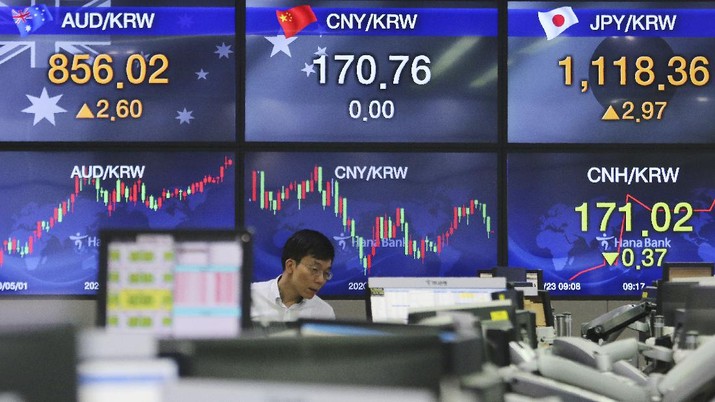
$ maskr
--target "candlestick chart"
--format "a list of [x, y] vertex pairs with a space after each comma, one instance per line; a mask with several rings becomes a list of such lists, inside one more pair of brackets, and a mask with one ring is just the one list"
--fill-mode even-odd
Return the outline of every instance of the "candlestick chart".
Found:
[[4, 292], [44, 295], [93, 295], [97, 289], [99, 234], [103, 228], [137, 229], [210, 228], [233, 228], [235, 224], [235, 176], [235, 155], [216, 152], [183, 153], [173, 152], [69, 152], [63, 153], [5, 152], [0, 160], [0, 167], [6, 173], [0, 181], [0, 190], [4, 195], [0, 210], [0, 277]]
[[328, 296], [356, 295], [360, 293], [368, 276], [472, 276], [478, 268], [492, 267], [496, 261], [495, 210], [496, 200], [495, 157], [490, 154], [471, 155], [440, 153], [409, 154], [321, 153], [255, 153], [247, 156], [247, 168], [245, 172], [246, 222], [256, 230], [256, 271], [253, 279], [268, 279], [280, 274], [280, 246], [295, 229], [310, 228], [321, 231], [334, 241], [336, 257], [333, 263], [334, 278], [324, 286], [321, 294]]

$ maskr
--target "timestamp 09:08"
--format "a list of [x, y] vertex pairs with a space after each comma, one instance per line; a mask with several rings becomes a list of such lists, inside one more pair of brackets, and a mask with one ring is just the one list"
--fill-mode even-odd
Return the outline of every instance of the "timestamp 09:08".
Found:
[[544, 290], [549, 291], [577, 291], [581, 290], [581, 282], [544, 282]]

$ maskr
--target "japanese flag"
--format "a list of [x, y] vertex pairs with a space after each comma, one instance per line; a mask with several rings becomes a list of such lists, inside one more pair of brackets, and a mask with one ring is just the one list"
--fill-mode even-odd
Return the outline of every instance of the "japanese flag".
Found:
[[548, 40], [555, 38], [571, 26], [578, 23], [578, 19], [570, 6], [565, 6], [564, 7], [560, 7], [547, 12], [538, 12], [538, 18], [546, 34]]

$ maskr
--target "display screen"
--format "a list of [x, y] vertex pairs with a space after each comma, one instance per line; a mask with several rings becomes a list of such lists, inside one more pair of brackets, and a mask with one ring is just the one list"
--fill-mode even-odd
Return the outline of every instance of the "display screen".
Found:
[[247, 141], [298, 142], [326, 141], [335, 142], [495, 142], [497, 137], [497, 2], [433, 1], [313, 1], [309, 3], [290, 1], [248, 0], [246, 4], [246, 76], [245, 137]]
[[373, 278], [368, 279], [370, 291], [370, 306], [371, 318], [373, 322], [393, 322], [407, 324], [410, 310], [455, 306], [460, 306], [464, 307], [492, 301], [492, 293], [506, 290], [506, 278], [485, 278], [473, 277], [451, 278]]
[[543, 269], [544, 288], [554, 296], [585, 297], [600, 296], [638, 298], [644, 289], [662, 276], [662, 265], [669, 261], [715, 261], [715, 227], [713, 223], [713, 207], [715, 203], [715, 189], [710, 172], [712, 155], [706, 152], [659, 153], [651, 152], [611, 152], [607, 153], [533, 153], [511, 154], [508, 158], [508, 256], [510, 265]]
[[0, 4], [0, 73], [4, 78], [0, 119], [3, 123], [0, 141], [236, 141], [235, 5], [233, 1], [221, 0], [168, 1], [112, 0], [103, 2], [84, 0], [57, 0], [52, 4], [8, 0]]
[[103, 244], [100, 255], [100, 282], [103, 286], [99, 294], [98, 311], [99, 324], [112, 333], [139, 333], [150, 334], [160, 339], [175, 338], [233, 338], [240, 335], [242, 327], [250, 313], [250, 295], [246, 295], [250, 280], [250, 233], [243, 231], [144, 231], [102, 231], [99, 236]]
[[489, 153], [350, 153], [262, 152], [246, 154], [245, 187], [245, 224], [254, 229], [255, 263], [254, 279], [260, 281], [275, 278], [283, 272], [280, 258], [283, 245], [293, 232], [306, 228], [318, 230], [333, 240], [336, 251], [332, 269], [334, 276], [321, 290], [320, 296], [365, 296], [368, 276], [400, 277], [476, 276], [477, 269], [495, 266], [497, 255], [495, 210], [496, 196], [496, 155]]
[[715, 140], [712, 134], [715, 116], [711, 111], [715, 88], [712, 84], [711, 60], [715, 59], [715, 27], [711, 22], [715, 14], [715, 4], [706, 2], [576, 2], [566, 3], [513, 1], [508, 4], [508, 141], [518, 143], [711, 143]]
[[3, 196], [0, 211], [0, 296], [21, 295], [62, 295], [66, 296], [95, 295], [98, 289], [98, 274], [99, 230], [109, 228], [140, 229], [219, 228], [232, 230], [235, 226], [235, 154], [218, 152], [0, 152], [0, 168], [4, 173], [0, 182]]

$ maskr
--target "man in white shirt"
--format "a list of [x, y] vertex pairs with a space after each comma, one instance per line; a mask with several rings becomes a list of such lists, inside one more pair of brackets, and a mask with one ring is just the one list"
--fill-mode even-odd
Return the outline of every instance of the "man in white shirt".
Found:
[[331, 268], [334, 257], [334, 247], [328, 238], [321, 233], [310, 229], [305, 229], [294, 233], [286, 242], [283, 248], [281, 260], [283, 265], [283, 273], [276, 278], [263, 282], [256, 282], [251, 285], [251, 294], [252, 302], [251, 315], [252, 321], [261, 323], [295, 321], [300, 318], [310, 318], [335, 319], [335, 314], [332, 307], [316, 295], [325, 283], [332, 278]]

